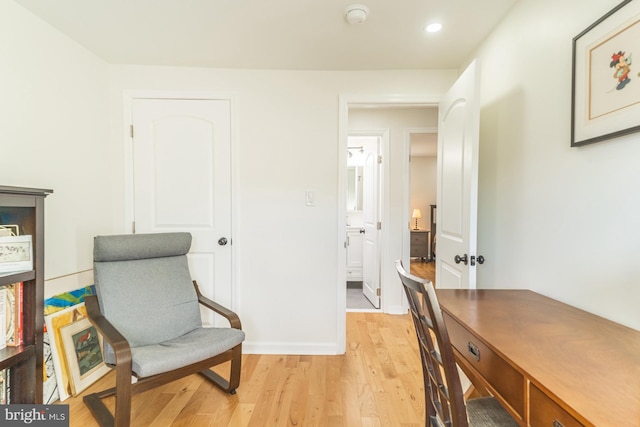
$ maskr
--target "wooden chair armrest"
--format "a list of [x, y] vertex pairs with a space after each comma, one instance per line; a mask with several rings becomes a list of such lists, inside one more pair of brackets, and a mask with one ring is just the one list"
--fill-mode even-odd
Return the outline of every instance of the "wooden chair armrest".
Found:
[[100, 310], [98, 299], [94, 294], [89, 296], [85, 296], [85, 304], [87, 311], [87, 316], [91, 322], [102, 335], [105, 340], [113, 347], [116, 357], [117, 363], [126, 363], [127, 360], [131, 361], [131, 351], [127, 340], [103, 315]]
[[237, 329], [241, 329], [241, 323], [239, 317], [236, 313], [208, 298], [201, 294], [197, 283], [194, 279], [193, 282], [198, 298], [199, 303], [212, 310], [222, 316], [226, 318], [229, 322], [231, 327]]

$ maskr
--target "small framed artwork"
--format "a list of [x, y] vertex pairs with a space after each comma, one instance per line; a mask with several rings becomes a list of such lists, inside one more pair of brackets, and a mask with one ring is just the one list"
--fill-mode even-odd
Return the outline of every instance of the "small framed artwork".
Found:
[[85, 389], [110, 371], [110, 368], [105, 364], [102, 349], [102, 337], [98, 334], [97, 330], [86, 317], [84, 317], [68, 325], [62, 327], [60, 331], [71, 380], [72, 392], [74, 396]]
[[572, 84], [572, 112], [571, 147], [580, 146], [629, 134], [640, 131], [640, 62], [636, 65], [633, 61], [634, 54], [640, 58], [640, 0], [625, 0], [591, 25], [573, 39]]
[[44, 317], [46, 328], [48, 333], [52, 359], [58, 391], [58, 396], [60, 401], [64, 401], [72, 395], [72, 388], [71, 381], [64, 352], [61, 332], [62, 328], [86, 316], [86, 308], [84, 303], [74, 305]]
[[19, 236], [0, 236], [0, 273], [24, 271], [32, 270], [33, 266], [32, 253], [32, 235], [21, 235]]

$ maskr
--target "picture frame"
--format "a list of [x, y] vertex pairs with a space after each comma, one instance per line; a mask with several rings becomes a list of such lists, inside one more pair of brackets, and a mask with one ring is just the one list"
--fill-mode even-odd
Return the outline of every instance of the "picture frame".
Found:
[[634, 64], [632, 60], [635, 53], [640, 59], [640, 0], [624, 0], [574, 38], [572, 48], [572, 82], [571, 147], [577, 147], [634, 133], [640, 131], [640, 63]]
[[20, 235], [18, 236], [0, 236], [0, 273], [4, 273], [24, 271], [28, 271], [33, 269], [33, 256], [32, 235]]
[[74, 396], [81, 392], [110, 371], [111, 368], [105, 364], [102, 347], [102, 337], [98, 332], [95, 326], [91, 323], [87, 317], [82, 318], [61, 328], [60, 332], [63, 344], [66, 359], [71, 381], [71, 391]]
[[43, 404], [47, 405], [56, 402], [59, 398], [57, 381], [55, 373], [55, 369], [52, 356], [49, 334], [45, 326], [43, 334]]
[[72, 388], [70, 376], [64, 352], [64, 346], [62, 340], [61, 329], [65, 326], [70, 324], [86, 316], [86, 309], [84, 302], [66, 308], [49, 315], [44, 316], [46, 328], [49, 335], [49, 342], [54, 369], [58, 392], [59, 401], [63, 401], [72, 396]]
[[44, 300], [44, 314], [45, 316], [75, 305], [83, 303], [86, 296], [92, 295], [96, 295], [95, 285], [92, 284], [84, 287], [54, 295]]
[[[54, 295], [44, 300], [45, 330], [43, 337], [44, 355], [45, 363], [43, 376], [45, 377], [44, 388], [44, 404], [50, 404], [58, 400], [64, 400], [70, 396], [71, 390], [70, 378], [66, 373], [66, 365], [64, 372], [62, 371], [61, 360], [62, 358], [59, 351], [59, 347], [56, 343], [54, 334], [50, 330], [54, 323], [63, 325], [69, 321], [68, 316], [63, 317], [54, 322], [50, 316], [55, 313], [71, 308], [77, 311], [71, 316], [77, 318], [84, 315], [84, 299], [86, 295], [96, 295], [95, 285], [89, 285], [84, 287]], [[66, 384], [66, 391], [58, 392]], [[65, 377], [61, 379], [57, 378], [64, 373]], [[51, 325], [48, 330], [46, 325]]]

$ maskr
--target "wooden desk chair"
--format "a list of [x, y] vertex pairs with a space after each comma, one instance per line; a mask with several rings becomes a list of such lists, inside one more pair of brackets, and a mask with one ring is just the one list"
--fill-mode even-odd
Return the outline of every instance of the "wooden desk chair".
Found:
[[410, 311], [416, 331], [422, 363], [425, 394], [426, 416], [425, 425], [429, 427], [450, 426], [454, 427], [481, 426], [520, 426], [493, 397], [484, 397], [465, 401], [452, 347], [432, 282], [411, 275], [405, 271], [401, 261], [396, 261], [396, 267], [409, 302]]
[[[130, 423], [131, 396], [195, 373], [200, 373], [223, 390], [234, 395], [240, 380], [241, 348], [245, 335], [236, 314], [203, 296], [190, 276], [186, 255], [190, 248], [192, 236], [188, 233], [164, 233], [110, 236], [99, 236], [94, 239], [94, 276], [97, 296], [85, 297], [88, 317], [104, 338], [104, 358], [106, 363], [116, 367], [116, 387], [84, 396], [84, 401], [101, 426], [127, 427]], [[202, 327], [200, 304], [227, 318], [231, 327]], [[231, 361], [228, 381], [208, 368], [227, 361]], [[115, 417], [100, 399], [115, 395]]]

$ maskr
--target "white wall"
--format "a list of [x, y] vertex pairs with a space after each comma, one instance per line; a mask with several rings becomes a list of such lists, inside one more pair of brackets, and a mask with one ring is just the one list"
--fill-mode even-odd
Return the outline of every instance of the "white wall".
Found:
[[478, 52], [482, 65], [482, 97], [478, 251], [488, 260], [478, 271], [479, 287], [512, 288], [529, 288], [636, 328], [640, 330], [640, 261], [639, 181], [640, 133], [579, 148], [570, 148], [571, 58], [572, 38], [618, 4], [618, 0], [584, 1], [521, 0]]
[[[430, 230], [431, 224], [430, 209], [430, 205], [435, 205], [437, 200], [437, 157], [433, 156], [412, 156], [410, 166], [410, 203], [411, 213], [413, 209], [417, 208], [421, 210], [422, 218], [418, 219], [418, 228], [423, 229]], [[415, 228], [415, 219], [411, 219], [411, 229]]]
[[12, 1], [1, 1], [0, 9], [0, 184], [44, 188], [55, 190], [45, 201], [45, 279], [72, 274], [92, 268], [92, 238], [95, 234], [112, 232], [115, 213], [112, 209], [113, 194], [109, 183], [113, 180], [110, 163], [121, 160], [108, 158], [108, 65]]

